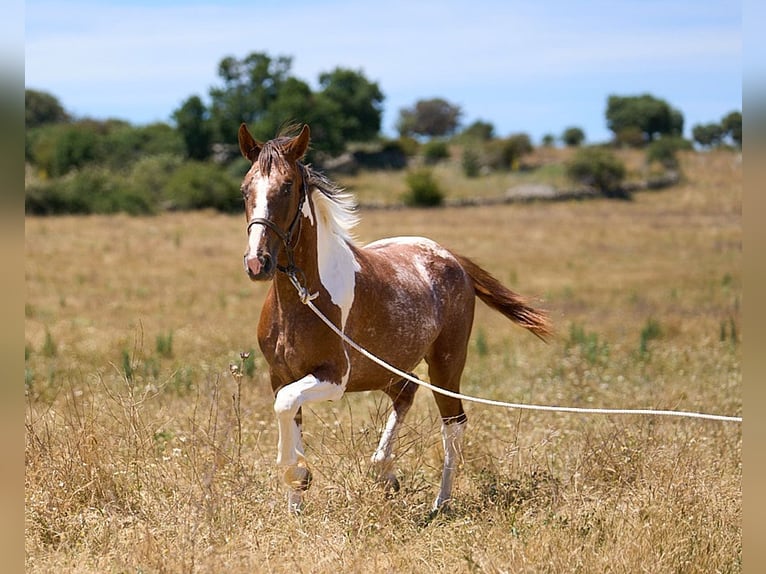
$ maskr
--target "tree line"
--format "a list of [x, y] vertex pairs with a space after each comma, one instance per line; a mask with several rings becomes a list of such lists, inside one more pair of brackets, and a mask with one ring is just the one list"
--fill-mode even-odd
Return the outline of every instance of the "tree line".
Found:
[[[240, 59], [227, 55], [217, 66], [218, 83], [210, 87], [206, 96], [190, 95], [170, 115], [171, 121], [138, 126], [116, 119], [73, 118], [53, 94], [30, 89], [25, 93], [27, 186], [27, 213], [82, 213], [124, 211], [140, 213], [208, 207], [230, 212], [240, 208], [238, 184], [245, 167], [236, 149], [237, 127], [245, 121], [257, 139], [266, 140], [280, 132], [290, 120], [312, 125], [311, 161], [320, 164], [344, 152], [351, 145], [365, 142], [405, 157], [420, 154], [433, 162], [446, 155], [446, 142], [462, 143], [467, 151], [463, 161], [465, 174], [474, 177], [487, 170], [513, 169], [521, 156], [534, 148], [530, 138], [522, 132], [499, 138], [490, 122], [481, 119], [463, 127], [461, 107], [443, 98], [422, 99], [400, 110], [396, 124], [398, 138], [389, 139], [380, 137], [384, 98], [381, 88], [359, 71], [339, 67], [318, 76], [318, 90], [291, 73], [292, 58], [255, 52]], [[682, 139], [684, 115], [664, 100], [645, 94], [637, 96], [609, 95], [604, 118], [614, 137], [611, 145], [641, 147], [662, 145], [672, 151], [690, 143]], [[701, 147], [741, 146], [741, 113], [733, 110], [719, 121], [692, 127], [693, 140]], [[559, 136], [545, 134], [540, 145], [582, 146], [587, 136], [578, 126], [567, 126]]]

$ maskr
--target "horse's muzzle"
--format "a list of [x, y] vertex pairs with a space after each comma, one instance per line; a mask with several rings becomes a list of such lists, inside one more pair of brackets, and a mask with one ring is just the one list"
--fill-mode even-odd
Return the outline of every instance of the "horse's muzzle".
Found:
[[264, 280], [268, 280], [272, 278], [274, 273], [275, 268], [274, 261], [268, 253], [259, 253], [254, 257], [250, 257], [246, 253], [244, 257], [244, 267], [250, 279], [254, 281]]

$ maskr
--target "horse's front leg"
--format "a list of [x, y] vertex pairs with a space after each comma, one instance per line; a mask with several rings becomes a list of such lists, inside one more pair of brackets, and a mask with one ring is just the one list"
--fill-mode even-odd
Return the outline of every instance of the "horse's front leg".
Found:
[[288, 510], [292, 513], [299, 513], [301, 506], [303, 492], [309, 487], [310, 473], [304, 456], [301, 432], [297, 418], [303, 403], [330, 400], [335, 401], [342, 397], [344, 390], [340, 384], [321, 380], [313, 375], [308, 375], [281, 388], [276, 394], [274, 409], [277, 417], [279, 434], [277, 464], [284, 468], [283, 480], [288, 490]]

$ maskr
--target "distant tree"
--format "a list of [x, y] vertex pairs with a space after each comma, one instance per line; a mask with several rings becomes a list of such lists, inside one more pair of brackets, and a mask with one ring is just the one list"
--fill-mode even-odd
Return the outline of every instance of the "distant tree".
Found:
[[512, 169], [516, 169], [518, 163], [522, 156], [531, 152], [533, 148], [529, 135], [525, 133], [518, 133], [502, 139], [493, 140], [484, 144], [485, 156], [485, 165], [490, 168], [503, 170]]
[[494, 138], [494, 127], [492, 123], [480, 120], [477, 120], [462, 130], [460, 135], [466, 138], [481, 141], [488, 141]]
[[337, 119], [340, 136], [344, 141], [368, 141], [378, 136], [381, 128], [384, 95], [377, 84], [366, 79], [362, 72], [336, 67], [333, 71], [319, 74], [320, 96], [335, 105], [339, 111], [339, 115]]
[[541, 143], [543, 147], [553, 147], [554, 144], [556, 139], [554, 135], [549, 133], [546, 133], [542, 138]]
[[27, 129], [53, 123], [67, 122], [71, 119], [57, 98], [51, 94], [46, 92], [29, 89], [25, 89], [25, 125]]
[[566, 146], [571, 147], [575, 147], [579, 146], [584, 142], [585, 138], [585, 133], [581, 128], [577, 127], [569, 127], [564, 130], [561, 139]]
[[401, 108], [396, 128], [401, 136], [408, 136], [417, 135], [431, 137], [448, 136], [455, 132], [459, 124], [459, 119], [462, 112], [459, 106], [453, 104], [441, 98], [435, 98], [424, 100], [419, 100], [412, 108]]
[[209, 113], [199, 96], [194, 95], [190, 97], [174, 112], [172, 116], [184, 142], [187, 157], [194, 160], [205, 160], [211, 155], [212, 131], [209, 119]]
[[282, 56], [273, 58], [264, 53], [254, 52], [240, 60], [231, 56], [226, 57], [219, 63], [218, 74], [224, 85], [210, 89], [211, 102], [210, 109], [211, 122], [214, 128], [214, 140], [222, 142], [236, 142], [239, 125], [243, 122], [254, 126], [265, 117], [271, 104], [275, 101], [281, 88], [289, 76], [292, 61], [290, 57]]
[[314, 94], [306, 82], [292, 77], [285, 80], [277, 96], [262, 119], [253, 129], [253, 135], [258, 139], [264, 140], [269, 139], [289, 125], [307, 123], [311, 129], [311, 149], [333, 155], [339, 153], [344, 148], [344, 140], [341, 129], [342, 110], [338, 104], [320, 94]]
[[724, 136], [724, 130], [720, 123], [709, 123], [707, 124], [698, 124], [692, 127], [692, 136], [695, 142], [704, 147], [714, 147], [719, 146]]
[[[660, 135], [681, 136], [683, 129], [683, 116], [680, 111], [673, 108], [665, 101], [648, 94], [638, 96], [625, 96], [609, 95], [607, 103], [606, 118], [609, 129], [613, 131], [616, 140], [621, 143], [635, 141], [635, 133], [640, 132], [644, 143], [650, 142]], [[624, 135], [631, 135], [627, 139]]]
[[724, 133], [724, 137], [729, 136], [738, 147], [742, 148], [742, 113], [738, 111], [733, 111], [724, 116], [721, 122], [721, 125]]
[[28, 158], [40, 171], [46, 177], [59, 177], [74, 169], [82, 167], [89, 163], [97, 162], [103, 158], [103, 125], [91, 120], [83, 120], [75, 123], [57, 124], [39, 128], [39, 132], [35, 134], [29, 145]]

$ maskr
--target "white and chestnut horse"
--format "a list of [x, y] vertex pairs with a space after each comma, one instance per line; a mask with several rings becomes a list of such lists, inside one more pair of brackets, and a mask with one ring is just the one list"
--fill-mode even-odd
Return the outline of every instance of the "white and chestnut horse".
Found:
[[[297, 136], [284, 135], [264, 143], [257, 142], [242, 123], [238, 135], [240, 151], [252, 164], [242, 183], [248, 238], [244, 259], [245, 270], [253, 281], [272, 281], [260, 317], [257, 333], [260, 348], [268, 363], [279, 431], [277, 464], [283, 468], [290, 512], [298, 512], [311, 477], [303, 451], [301, 406], [305, 403], [340, 399], [345, 392], [381, 390], [393, 400], [393, 408], [372, 459], [379, 480], [392, 489], [399, 488], [393, 468], [393, 444], [418, 386], [398, 377], [346, 346], [300, 299], [295, 283], [318, 295], [312, 303], [354, 342], [407, 373], [425, 358], [432, 385], [458, 393], [474, 315], [476, 297], [543, 339], [551, 333], [546, 315], [532, 307], [473, 262], [423, 237], [398, 237], [379, 240], [363, 247], [356, 244], [350, 233], [357, 221], [352, 198], [301, 161], [309, 144], [309, 128], [305, 125]], [[461, 455], [461, 441], [467, 418], [459, 399], [433, 393], [441, 416], [445, 455], [440, 489], [432, 508], [439, 511], [450, 498], [453, 480]]]

